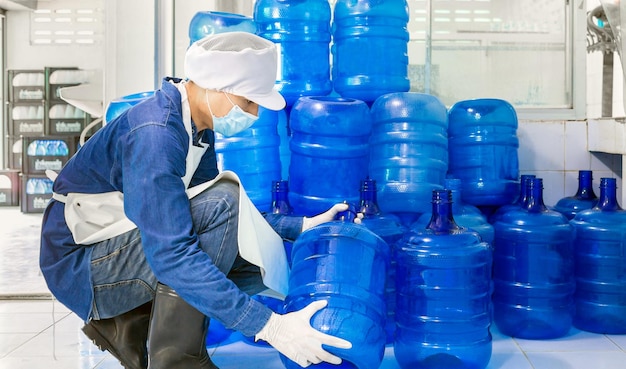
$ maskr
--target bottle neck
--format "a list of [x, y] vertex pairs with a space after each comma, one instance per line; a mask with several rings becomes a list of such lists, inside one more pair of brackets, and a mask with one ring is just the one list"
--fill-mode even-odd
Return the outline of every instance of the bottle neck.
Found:
[[380, 210], [377, 203], [376, 188], [375, 180], [367, 179], [361, 182], [360, 197], [358, 212], [366, 216], [380, 215]]
[[272, 193], [271, 214], [280, 214], [287, 215], [291, 214], [293, 210], [289, 203], [288, 196], [288, 181], [275, 181], [272, 186]]
[[544, 203], [543, 196], [543, 188], [542, 179], [538, 178], [533, 178], [528, 184], [528, 198], [523, 206], [526, 210], [530, 212], [535, 213], [543, 212], [548, 210]]
[[433, 190], [432, 209], [432, 213], [430, 221], [426, 228], [436, 233], [452, 233], [459, 230], [460, 228], [456, 223], [453, 217], [452, 200], [452, 194], [450, 190]]
[[523, 205], [527, 202], [529, 189], [529, 182], [537, 176], [534, 175], [522, 175], [521, 180], [521, 182], [520, 195], [516, 204], [520, 206], [525, 206]]
[[579, 171], [579, 183], [577, 192], [575, 196], [581, 199], [590, 199], [588, 200], [596, 199], [597, 197], [593, 190], [592, 183], [592, 179], [593, 179], [591, 171]]
[[603, 211], [609, 211], [622, 210], [618, 203], [617, 200], [616, 179], [612, 178], [602, 178], [600, 186], [600, 196], [596, 207]]

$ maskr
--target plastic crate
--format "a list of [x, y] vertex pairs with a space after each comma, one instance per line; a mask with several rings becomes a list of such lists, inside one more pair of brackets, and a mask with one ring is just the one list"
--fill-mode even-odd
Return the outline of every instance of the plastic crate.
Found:
[[19, 203], [20, 183], [19, 170], [0, 170], [0, 206], [17, 206]]
[[38, 101], [40, 102], [24, 103], [10, 103], [8, 112], [7, 129], [9, 135], [12, 136], [29, 135], [27, 136], [43, 135], [44, 133], [46, 107], [44, 102]]
[[80, 135], [80, 134], [86, 125], [87, 118], [87, 114], [83, 111], [67, 103], [51, 103], [48, 110], [47, 119], [45, 123], [45, 134], [57, 136], [58, 135], [64, 136], [71, 135]]
[[22, 161], [22, 172], [30, 175], [45, 174], [45, 170], [60, 171], [70, 158], [76, 151], [78, 136], [43, 136], [41, 137], [23, 136]]
[[46, 99], [45, 90], [45, 77], [44, 70], [9, 70], [8, 73], [9, 95], [9, 101], [14, 102], [40, 102]]
[[22, 174], [21, 183], [21, 192], [20, 209], [22, 213], [43, 213], [48, 203], [52, 197], [52, 181], [44, 175], [30, 175]]

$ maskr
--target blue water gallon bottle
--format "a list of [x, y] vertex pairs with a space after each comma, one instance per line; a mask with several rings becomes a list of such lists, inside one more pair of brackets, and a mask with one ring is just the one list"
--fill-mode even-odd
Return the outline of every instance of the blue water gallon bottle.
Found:
[[269, 211], [271, 203], [271, 193], [268, 189], [275, 178], [281, 178], [281, 167], [279, 150], [280, 140], [277, 129], [280, 115], [286, 113], [282, 111], [273, 111], [259, 106], [258, 119], [250, 128], [230, 137], [225, 137], [219, 133], [215, 133], [215, 149], [218, 167], [220, 171], [229, 170], [235, 172], [239, 177], [247, 195], [255, 206], [262, 212]]
[[[461, 194], [462, 188], [461, 180], [457, 179], [447, 178], [444, 181], [444, 189], [450, 190], [452, 195], [452, 210], [455, 222], [459, 226], [467, 228], [478, 233], [482, 240], [492, 245], [494, 237], [494, 229], [487, 219], [479, 209], [472, 205], [466, 204], [463, 202]], [[424, 229], [430, 222], [432, 218], [432, 211], [421, 215], [416, 222], [411, 225], [411, 229]]]
[[432, 195], [432, 219], [423, 230], [412, 229], [399, 241], [397, 252], [397, 304], [396, 317], [397, 327], [394, 345], [395, 356], [402, 369], [422, 368], [427, 369], [452, 368], [465, 368], [480, 369], [485, 368], [490, 360], [492, 351], [492, 339], [489, 329], [491, 321], [491, 290], [492, 250], [488, 244], [482, 241], [478, 233], [459, 226], [454, 221], [452, 209], [452, 195], [450, 190], [433, 190]]
[[334, 90], [341, 96], [359, 99], [371, 104], [380, 96], [388, 93], [410, 91], [410, 82], [408, 75], [408, 59], [407, 48], [409, 37], [407, 26], [409, 19], [409, 8], [406, 0], [337, 0], [334, 7], [332, 30], [333, 36], [332, 57], [333, 55], [332, 78]]
[[448, 127], [447, 110], [438, 98], [427, 94], [408, 92], [386, 94], [378, 98], [371, 107], [373, 126], [370, 142], [369, 176], [377, 182], [379, 205], [384, 213], [411, 213], [419, 215], [429, 211], [432, 189], [442, 189], [448, 166], [448, 142], [447, 133]]
[[220, 33], [237, 31], [241, 32], [256, 33], [256, 25], [253, 18], [239, 14], [215, 11], [198, 11], [192, 18], [189, 25], [189, 32], [190, 44], [206, 36]]
[[518, 125], [517, 115], [513, 107], [507, 101], [496, 99], [475, 99], [456, 102], [449, 110], [449, 151], [450, 157], [448, 172], [451, 177], [462, 179], [463, 186], [463, 200], [467, 203], [477, 206], [484, 205], [495, 205], [499, 206], [512, 203], [519, 192], [519, 170], [518, 153], [519, 141], [516, 133]]
[[140, 92], [123, 96], [112, 100], [107, 107], [105, 113], [105, 120], [104, 125], [110, 122], [127, 110], [131, 107], [141, 102], [154, 95], [154, 91], [143, 91], [145, 92]]
[[382, 213], [378, 205], [376, 183], [373, 179], [367, 178], [361, 182], [360, 195], [360, 200], [357, 212], [363, 214], [361, 224], [365, 226], [384, 240], [390, 246], [390, 262], [387, 269], [385, 295], [385, 299], [387, 307], [387, 315], [385, 327], [387, 340], [386, 344], [392, 344], [395, 332], [395, 313], [396, 297], [395, 276], [396, 272], [395, 251], [396, 243], [404, 234], [407, 230], [398, 217], [392, 214], [386, 214]]
[[[352, 343], [352, 349], [325, 348], [343, 360], [339, 366], [323, 363], [310, 366], [322, 368], [377, 369], [381, 365], [384, 354], [386, 338], [384, 327], [386, 315], [384, 297], [386, 269], [389, 259], [389, 248], [386, 242], [364, 226], [346, 221], [335, 220], [313, 227], [302, 233], [294, 243], [292, 255], [292, 268], [289, 280], [289, 287], [285, 302], [285, 312], [297, 311], [318, 300], [328, 300], [328, 306], [314, 314], [310, 322], [312, 327], [324, 333], [342, 338]], [[302, 368], [297, 364], [281, 355], [286, 368], [291, 369]]]
[[328, 0], [257, 0], [254, 5], [253, 18], [257, 25], [257, 34], [277, 44], [279, 56], [276, 86], [284, 97], [289, 109], [300, 96], [327, 96], [332, 90], [330, 78], [330, 48], [331, 34], [330, 29], [331, 9]]
[[574, 246], [575, 258], [576, 291], [574, 299], [576, 307], [573, 323], [576, 328], [587, 331], [603, 334], [626, 334], [626, 212], [619, 206], [616, 196], [616, 178], [602, 178], [600, 185], [600, 197], [595, 208], [580, 211], [570, 222], [575, 230]]
[[491, 224], [493, 224], [500, 219], [503, 214], [507, 212], [515, 209], [519, 209], [523, 204], [525, 204], [528, 198], [528, 193], [529, 183], [532, 179], [536, 178], [536, 175], [529, 174], [525, 174], [520, 176], [520, 189], [519, 194], [517, 198], [513, 203], [497, 207], [496, 211], [491, 214], [488, 219]]
[[568, 196], [560, 199], [554, 207], [554, 210], [559, 212], [566, 216], [570, 220], [574, 218], [579, 211], [593, 208], [598, 200], [592, 186], [593, 176], [591, 170], [580, 170], [578, 178], [578, 188], [576, 193], [572, 196]]
[[503, 334], [524, 339], [550, 339], [564, 336], [570, 329], [574, 312], [573, 298], [575, 289], [573, 245], [573, 229], [565, 216], [546, 207], [543, 200], [543, 179], [535, 178], [529, 184], [529, 195], [527, 201], [521, 208], [507, 212], [494, 225], [495, 232], [494, 247], [494, 323]]
[[302, 97], [293, 106], [289, 120], [292, 135], [290, 140], [291, 160], [289, 171], [289, 200], [294, 209], [294, 214], [308, 216], [316, 215], [327, 210], [335, 204], [345, 201], [354, 204], [358, 203], [360, 195], [359, 190], [360, 181], [368, 175], [369, 149], [368, 143], [372, 128], [371, 116], [368, 107], [363, 101], [338, 97]]

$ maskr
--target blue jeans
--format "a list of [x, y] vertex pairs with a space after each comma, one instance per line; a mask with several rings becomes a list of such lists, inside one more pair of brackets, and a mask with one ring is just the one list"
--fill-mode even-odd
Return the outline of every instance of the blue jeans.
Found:
[[[94, 290], [94, 297], [91, 318], [96, 319], [110, 318], [131, 310], [153, 299], [156, 290], [157, 280], [148, 264], [143, 251], [139, 229], [135, 229], [131, 231], [94, 245], [91, 260], [91, 271]], [[194, 229], [199, 238], [201, 248], [209, 255], [217, 267], [243, 291], [251, 295], [266, 289], [262, 282], [259, 268], [242, 259], [238, 251], [237, 235], [238, 221], [238, 206], [239, 186], [227, 181], [222, 181], [190, 200]]]

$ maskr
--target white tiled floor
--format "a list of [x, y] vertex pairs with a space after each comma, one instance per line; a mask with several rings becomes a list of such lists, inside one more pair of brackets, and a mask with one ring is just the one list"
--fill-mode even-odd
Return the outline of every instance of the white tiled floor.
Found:
[[[51, 299], [38, 270], [38, 229], [41, 215], [19, 213], [19, 207], [0, 208], [0, 250], [2, 254], [0, 261], [0, 369], [33, 369], [38, 368], [57, 369], [120, 369], [121, 365], [109, 354], [98, 350], [81, 332], [82, 321], [61, 304]], [[626, 335], [599, 335], [572, 329], [566, 337], [547, 341], [538, 341], [515, 339], [505, 336], [493, 329], [493, 354], [487, 369], [621, 369], [626, 367]], [[208, 348], [214, 362], [222, 369], [260, 368], [267, 369], [279, 369], [284, 368], [275, 350], [265, 347], [254, 346], [242, 340], [240, 335], [235, 333], [217, 348]], [[392, 348], [388, 348], [380, 369], [399, 369], [395, 361]]]

